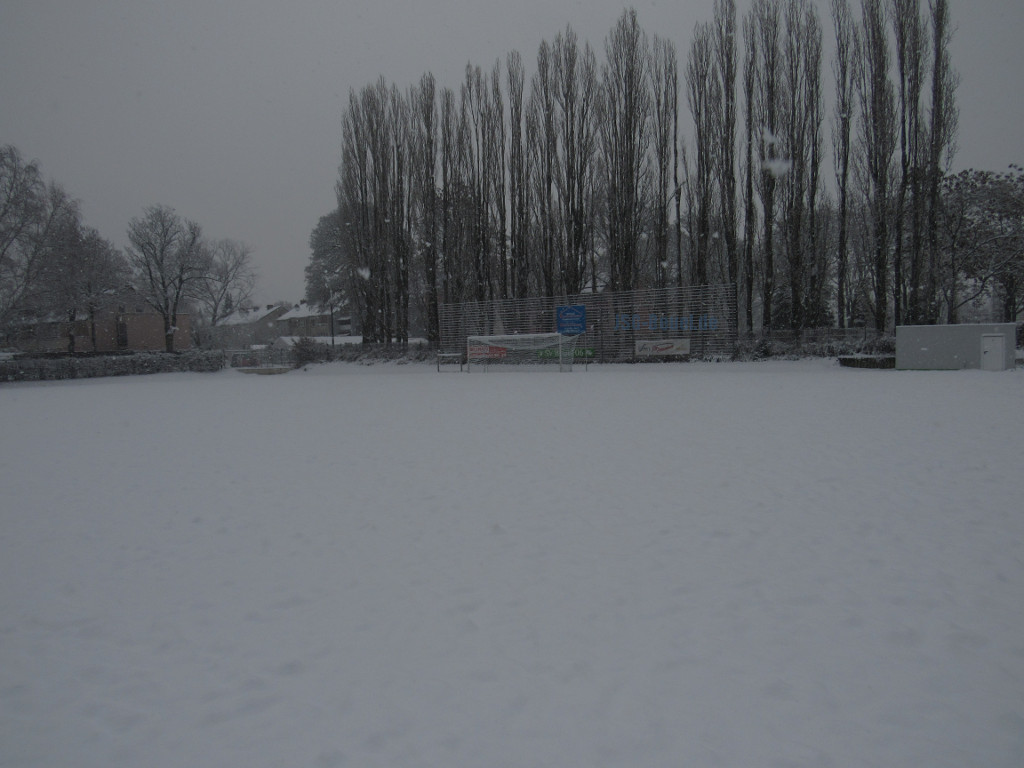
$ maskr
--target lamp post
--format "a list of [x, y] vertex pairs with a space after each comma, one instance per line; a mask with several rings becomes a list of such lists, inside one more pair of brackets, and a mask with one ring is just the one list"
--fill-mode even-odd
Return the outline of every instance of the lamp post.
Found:
[[334, 304], [334, 293], [331, 286], [330, 279], [331, 276], [326, 269], [323, 273], [324, 286], [330, 315], [330, 326], [331, 342], [332, 350], [335, 346]]
[[334, 309], [333, 294], [331, 294], [330, 299], [329, 307], [330, 315], [330, 320], [331, 342], [332, 350], [335, 346], [335, 336], [334, 313]]

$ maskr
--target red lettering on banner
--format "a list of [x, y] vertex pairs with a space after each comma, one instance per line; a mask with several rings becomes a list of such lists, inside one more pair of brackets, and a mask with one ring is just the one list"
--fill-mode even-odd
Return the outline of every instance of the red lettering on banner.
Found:
[[502, 359], [506, 357], [507, 352], [507, 348], [493, 345], [473, 345], [468, 348], [468, 357], [475, 360], [486, 359]]

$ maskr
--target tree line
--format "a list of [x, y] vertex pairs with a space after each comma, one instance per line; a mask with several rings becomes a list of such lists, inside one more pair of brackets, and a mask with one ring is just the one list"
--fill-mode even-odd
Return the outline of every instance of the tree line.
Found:
[[540, 44], [531, 76], [516, 50], [486, 69], [469, 64], [458, 88], [440, 87], [429, 73], [405, 90], [382, 79], [350, 93], [343, 119], [336, 209], [320, 219], [311, 236], [306, 278], [307, 300], [351, 308], [367, 341], [405, 342], [412, 323], [438, 341], [438, 303], [717, 283], [736, 284], [744, 329], [869, 325], [885, 331], [895, 324], [957, 322], [968, 303], [993, 296], [1006, 320], [1021, 312], [1022, 174], [1016, 167], [1005, 173], [950, 172], [957, 147], [956, 73], [950, 60], [949, 0], [859, 0], [831, 0], [831, 29], [835, 51], [830, 67], [823, 57], [826, 29], [813, 0], [756, 0], [741, 19], [734, 0], [715, 0], [711, 21], [697, 24], [682, 62], [671, 40], [643, 32], [635, 10], [625, 10], [604, 41], [602, 58], [569, 27]]
[[250, 247], [236, 240], [207, 240], [199, 224], [181, 217], [170, 206], [151, 206], [130, 221], [127, 232], [129, 246], [123, 252], [83, 222], [79, 204], [57, 182], [44, 180], [37, 161], [25, 161], [14, 146], [0, 146], [0, 332], [9, 339], [48, 321], [88, 320], [91, 351], [97, 349], [96, 315], [142, 304], [163, 318], [167, 351], [174, 351], [174, 334], [180, 313], [188, 312], [198, 316], [196, 326], [215, 325], [250, 299], [255, 283]]

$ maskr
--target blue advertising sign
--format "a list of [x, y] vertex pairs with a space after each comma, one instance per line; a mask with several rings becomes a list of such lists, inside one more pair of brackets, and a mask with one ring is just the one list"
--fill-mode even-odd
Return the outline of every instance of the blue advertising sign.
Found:
[[567, 305], [556, 307], [557, 325], [557, 332], [566, 335], [578, 335], [586, 332], [586, 309], [585, 305]]

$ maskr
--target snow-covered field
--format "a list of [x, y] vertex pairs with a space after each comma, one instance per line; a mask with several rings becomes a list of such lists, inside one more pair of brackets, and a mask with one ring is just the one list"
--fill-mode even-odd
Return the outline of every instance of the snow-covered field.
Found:
[[841, 369], [827, 361], [592, 367], [589, 371], [438, 374], [430, 365], [328, 365], [278, 377], [232, 372], [0, 386], [0, 766], [134, 767], [643, 768], [654, 766], [1020, 768], [1024, 759], [1024, 372], [902, 372]]

